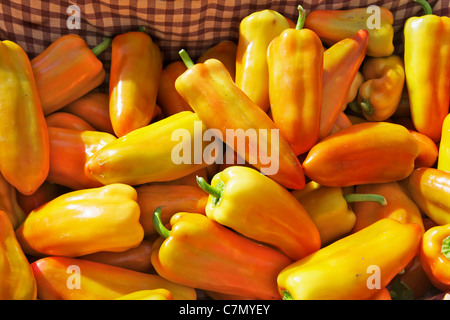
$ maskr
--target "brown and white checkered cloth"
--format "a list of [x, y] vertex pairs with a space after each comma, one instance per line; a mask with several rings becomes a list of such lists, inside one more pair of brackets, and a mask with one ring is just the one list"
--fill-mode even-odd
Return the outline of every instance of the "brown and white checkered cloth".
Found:
[[[178, 52], [181, 48], [186, 49], [194, 60], [205, 50], [224, 39], [237, 40], [240, 21], [246, 16], [253, 12], [265, 9], [275, 10], [296, 22], [298, 14], [297, 6], [301, 4], [307, 12], [317, 9], [348, 9], [368, 6], [373, 4], [390, 9], [395, 18], [394, 25], [395, 35], [394, 40], [395, 52], [401, 55], [403, 48], [403, 25], [408, 17], [424, 14], [421, 7], [412, 0], [268, 0], [155, 0], [151, 1], [133, 0], [99, 0], [95, 1], [85, 0], [2, 0], [0, 4], [0, 40], [7, 39], [18, 43], [32, 58], [41, 52], [55, 40], [64, 34], [75, 33], [84, 38], [89, 46], [93, 47], [102, 41], [103, 36], [111, 36], [136, 29], [140, 26], [145, 26], [147, 31], [163, 51], [165, 63], [179, 59]], [[429, 0], [435, 15], [450, 16], [450, 0]], [[110, 51], [106, 51], [98, 57], [104, 62], [107, 73], [110, 60]], [[78, 29], [69, 29], [67, 23], [70, 17], [74, 23], [79, 21]], [[73, 20], [78, 13], [79, 20]]]

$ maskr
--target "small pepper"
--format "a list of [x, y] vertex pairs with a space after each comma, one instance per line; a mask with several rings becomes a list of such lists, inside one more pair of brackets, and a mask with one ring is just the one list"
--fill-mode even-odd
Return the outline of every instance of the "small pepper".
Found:
[[433, 285], [444, 291], [450, 290], [450, 224], [444, 224], [446, 225], [437, 226], [427, 230], [423, 236], [423, 238], [420, 249], [420, 260], [423, 268]]
[[309, 152], [303, 164], [305, 174], [312, 180], [322, 185], [339, 187], [371, 183], [381, 183], [401, 180], [407, 178], [412, 172], [414, 168], [414, 162], [419, 152], [418, 142], [407, 129], [400, 125], [386, 122], [367, 122], [365, 123], [355, 124], [348, 128], [340, 131], [318, 142]]
[[52, 255], [59, 255], [69, 257], [75, 257], [101, 251], [119, 252], [138, 246], [143, 239], [144, 234], [143, 229], [139, 222], [139, 207], [137, 203], [137, 193], [133, 187], [122, 184], [113, 184], [102, 187], [73, 191], [62, 195], [32, 211], [16, 231], [16, 236], [24, 252], [35, 256]]
[[159, 289], [165, 289], [171, 292], [174, 300], [195, 300], [197, 296], [195, 289], [174, 283], [167, 280], [158, 275], [138, 272], [118, 267], [96, 262], [76, 258], [58, 257], [44, 257], [30, 264], [37, 282], [37, 296], [39, 300], [109, 300], [119, 298], [137, 291]]
[[49, 114], [62, 108], [68, 104], [86, 94], [103, 83], [106, 75], [102, 61], [97, 58], [99, 54], [109, 47], [112, 39], [104, 37], [104, 41], [91, 50], [80, 36], [76, 34], [68, 34], [59, 38], [35, 58], [31, 60], [31, 63], [43, 111], [45, 115]]
[[299, 5], [299, 19], [295, 29], [289, 28], [285, 30], [278, 36], [272, 40], [267, 50], [270, 108], [273, 120], [280, 132], [290, 144], [295, 154], [299, 155], [307, 151], [317, 142], [319, 135], [322, 93], [323, 61], [323, 46], [318, 36], [310, 30], [302, 28], [306, 17], [305, 11]]
[[259, 244], [236, 233], [203, 215], [192, 213], [180, 213], [173, 215], [170, 222], [172, 230], [166, 229], [159, 219], [161, 207], [155, 210], [154, 225], [160, 235], [153, 246], [152, 263], [158, 274], [169, 281], [204, 290], [213, 291], [257, 299], [272, 300], [281, 298], [277, 290], [276, 280], [277, 274], [293, 261], [277, 250]]
[[448, 48], [450, 41], [450, 18], [445, 16], [441, 17], [432, 14], [431, 6], [424, 0], [414, 0], [424, 9], [425, 15], [421, 17], [412, 17], [407, 20], [404, 27], [404, 57], [406, 80], [409, 96], [412, 121], [417, 131], [426, 135], [436, 142], [440, 139], [443, 122], [449, 112], [450, 90], [450, 52]]
[[360, 185], [356, 186], [356, 194], [364, 194], [371, 193], [383, 196], [386, 200], [387, 204], [384, 206], [379, 206], [373, 203], [367, 202], [359, 202], [353, 204], [353, 210], [356, 216], [356, 221], [352, 232], [356, 232], [381, 219], [386, 218], [391, 218], [403, 223], [415, 223], [419, 225], [424, 233], [425, 231], [420, 210], [413, 200], [409, 196], [400, 184], [396, 182], [391, 182], [387, 183]]
[[273, 39], [281, 34], [281, 32], [290, 27], [289, 23], [284, 16], [273, 10], [264, 10], [255, 12], [242, 19], [239, 26], [239, 33], [237, 50], [236, 55], [236, 70], [235, 83], [250, 99], [266, 113], [270, 107], [269, 98], [269, 90], [267, 56], [267, 49], [270, 43]]
[[380, 220], [361, 230], [336, 241], [314, 253], [288, 266], [279, 273], [277, 280], [280, 294], [286, 299], [303, 300], [353, 300], [357, 299], [366, 300], [374, 296], [386, 287], [389, 283], [416, 255], [419, 247], [422, 231], [420, 227], [414, 223], [403, 224], [393, 219], [386, 218]]
[[423, 167], [415, 169], [406, 181], [405, 185], [412, 198], [419, 207], [425, 214], [439, 225], [450, 224], [450, 172], [448, 172], [434, 168]]
[[8, 216], [4, 211], [0, 210], [0, 273], [1, 277], [0, 286], [0, 300], [32, 300], [36, 299], [36, 282], [30, 267], [30, 265], [16, 238], [12, 224]]
[[151, 122], [155, 108], [160, 77], [162, 70], [162, 54], [158, 46], [154, 43], [149, 35], [143, 30], [134, 32], [127, 32], [114, 37], [112, 44], [111, 67], [111, 74], [109, 82], [110, 105], [110, 113], [111, 121], [114, 131], [118, 137], [120, 137], [136, 129], [146, 126]]
[[403, 61], [399, 56], [391, 55], [391, 56], [379, 58], [373, 58], [366, 60], [363, 66], [362, 73], [365, 81], [359, 89], [357, 101], [365, 118], [370, 121], [384, 121], [391, 117], [395, 112], [402, 96], [403, 89], [405, 81], [405, 77]]
[[198, 182], [201, 189], [210, 194], [205, 210], [207, 217], [247, 237], [269, 245], [278, 249], [293, 260], [298, 260], [319, 249], [321, 244], [319, 232], [310, 217], [300, 203], [283, 187], [271, 179], [254, 169], [243, 166], [232, 166], [215, 175], [209, 186], [203, 178], [198, 178]]
[[322, 186], [312, 180], [301, 190], [294, 190], [291, 193], [303, 207], [311, 218], [319, 231], [322, 247], [344, 236], [350, 232], [355, 224], [356, 216], [350, 205], [355, 202], [366, 201], [380, 207], [386, 206], [386, 201], [383, 196], [372, 193], [363, 194], [347, 193], [343, 188], [337, 187], [330, 187]]
[[[175, 82], [176, 89], [190, 105], [207, 128], [218, 130], [222, 136], [224, 142], [240, 156], [249, 163], [287, 188], [299, 189], [303, 188], [305, 183], [303, 169], [292, 148], [285, 138], [281, 135], [270, 117], [243, 92], [233, 81], [225, 66], [218, 59], [210, 59], [203, 63], [194, 64], [183, 49], [180, 55], [189, 68]], [[236, 137], [244, 139], [243, 143], [235, 143]], [[275, 152], [279, 156], [274, 156]]]
[[[369, 42], [367, 52], [367, 56], [378, 57], [383, 57], [391, 55], [394, 50], [393, 42], [394, 32], [393, 24], [394, 22], [394, 17], [391, 11], [386, 8], [377, 6], [377, 10], [379, 10], [379, 14], [376, 19], [371, 19], [374, 13], [366, 8], [359, 8], [343, 10], [313, 10], [308, 16], [305, 23], [306, 28], [310, 29], [318, 34], [318, 35], [324, 43], [330, 46], [346, 38], [354, 36], [359, 30], [363, 29], [369, 31]], [[375, 24], [379, 21], [379, 25]]]
[[[207, 166], [203, 158], [196, 160], [197, 155], [203, 155], [203, 151], [207, 144], [202, 138], [206, 129], [195, 112], [183, 111], [139, 129], [119, 138], [103, 147], [87, 160], [85, 169], [88, 175], [103, 184], [120, 183], [135, 185], [153, 182], [174, 180], [185, 176]], [[181, 142], [172, 136], [176, 130], [182, 130]], [[183, 157], [178, 157], [176, 150], [183, 151]], [[177, 161], [173, 161], [173, 154], [177, 155]]]

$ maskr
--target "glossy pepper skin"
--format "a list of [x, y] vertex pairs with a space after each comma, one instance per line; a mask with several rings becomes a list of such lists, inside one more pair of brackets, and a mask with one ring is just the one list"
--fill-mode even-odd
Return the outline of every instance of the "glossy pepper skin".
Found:
[[155, 225], [162, 236], [154, 243], [152, 255], [152, 264], [159, 275], [168, 280], [191, 287], [257, 299], [273, 300], [282, 298], [277, 291], [276, 280], [277, 274], [293, 261], [277, 250], [259, 244], [236, 233], [203, 215], [192, 213], [178, 213], [171, 217], [171, 231], [167, 230], [158, 220], [158, 216], [161, 212], [159, 208], [155, 213]]
[[8, 217], [14, 230], [25, 220], [26, 214], [19, 204], [17, 198], [18, 194], [15, 188], [0, 174], [0, 211], [4, 211]]
[[47, 180], [75, 190], [99, 187], [103, 185], [96, 180], [85, 174], [85, 166], [87, 159], [103, 147], [117, 139], [116, 137], [111, 134], [99, 131], [85, 130], [82, 131], [78, 130], [64, 128], [48, 127], [50, 147], [50, 168]]
[[405, 81], [405, 74], [404, 70], [403, 59], [396, 55], [392, 55], [387, 57], [369, 59], [364, 63], [362, 73], [365, 81], [359, 89], [357, 101], [365, 118], [370, 121], [384, 121], [391, 117], [395, 112], [402, 96], [403, 89]]
[[290, 28], [285, 30], [270, 43], [267, 52], [270, 109], [274, 123], [292, 147], [295, 154], [299, 155], [309, 150], [317, 141], [319, 136], [322, 95], [323, 60], [323, 46], [318, 36], [310, 30], [302, 29], [305, 16], [305, 11], [301, 7], [299, 21], [295, 29]]
[[420, 256], [421, 264], [433, 285], [444, 291], [450, 290], [450, 224], [437, 226], [427, 230], [423, 236], [423, 238], [420, 249]]
[[[293, 263], [280, 272], [277, 280], [280, 293], [285, 297], [297, 300], [319, 300], [323, 299], [330, 300], [365, 300], [369, 299], [387, 286], [392, 279], [411, 261], [418, 251], [422, 231], [418, 225], [413, 223], [403, 224], [395, 220], [387, 218], [378, 221], [358, 232], [336, 241], [303, 259]], [[378, 266], [378, 273], [372, 269], [373, 266]], [[376, 282], [372, 277], [378, 277]]]
[[419, 152], [418, 142], [406, 128], [400, 125], [386, 122], [367, 122], [353, 125], [318, 142], [309, 152], [303, 164], [306, 175], [312, 180], [322, 185], [339, 187], [371, 183], [381, 183], [401, 180], [407, 178], [412, 172], [414, 168], [414, 162]]
[[49, 168], [49, 145], [47, 128], [30, 62], [26, 53], [21, 47], [10, 41], [1, 41], [0, 46], [0, 117], [3, 121], [0, 121], [0, 170], [7, 181], [23, 194], [31, 194], [36, 191], [46, 178]]
[[[257, 106], [233, 81], [224, 65], [218, 59], [209, 59], [205, 63], [189, 64], [188, 70], [179, 77], [175, 83], [176, 89], [190, 105], [207, 128], [219, 130], [228, 146], [238, 153], [241, 157], [261, 171], [267, 174], [273, 179], [287, 188], [298, 189], [303, 188], [305, 183], [303, 170], [294, 152], [288, 142], [278, 131], [275, 125], [268, 115]], [[245, 150], [235, 142], [235, 136], [245, 138]], [[273, 151], [278, 153], [277, 159], [269, 159], [268, 155]]]
[[[415, 168], [426, 167], [434, 167], [437, 160], [446, 157], [442, 154], [446, 151], [440, 151], [441, 146], [445, 149], [443, 142], [441, 141], [438, 148], [437, 144], [433, 140], [427, 136], [414, 130], [409, 130], [413, 137], [418, 141], [419, 147], [419, 154], [415, 161]], [[438, 170], [439, 168], [439, 162], [438, 165]]]
[[96, 57], [111, 44], [111, 39], [105, 38], [103, 42], [91, 50], [83, 38], [75, 34], [68, 34], [59, 38], [35, 58], [31, 60], [32, 69], [35, 77], [43, 112], [46, 115], [64, 107], [71, 102], [86, 94], [104, 82], [105, 78], [105, 72], [102, 62]]
[[283, 187], [255, 169], [242, 166], [232, 166], [215, 175], [209, 186], [204, 180], [199, 179], [199, 186], [205, 191], [210, 193], [205, 211], [208, 218], [228, 227], [245, 236], [276, 248], [285, 254], [293, 260], [298, 260], [319, 249], [321, 244], [320, 234], [310, 217], [300, 203]]
[[119, 252], [138, 246], [143, 239], [144, 233], [139, 221], [139, 207], [137, 203], [137, 193], [133, 187], [122, 184], [112, 184], [104, 187], [79, 190], [66, 193], [32, 211], [21, 226], [16, 231], [16, 237], [25, 253], [37, 256], [50, 255], [57, 255], [69, 257], [75, 257], [101, 251]]
[[237, 44], [229, 40], [225, 40], [218, 43], [212, 47], [208, 49], [197, 59], [197, 63], [203, 63], [209, 59], [214, 58], [222, 62], [227, 69], [231, 77], [234, 81], [236, 74], [236, 64]]
[[313, 10], [308, 16], [305, 23], [305, 27], [315, 32], [321, 39], [324, 43], [330, 46], [346, 38], [353, 37], [359, 30], [363, 29], [369, 31], [369, 43], [367, 51], [367, 56], [378, 57], [385, 57], [391, 55], [394, 50], [393, 41], [394, 31], [393, 27], [394, 17], [391, 11], [383, 7], [378, 7], [380, 26], [368, 27], [376, 21], [371, 17], [375, 13], [365, 8], [359, 8], [344, 10]]
[[8, 216], [4, 211], [0, 210], [0, 273], [1, 277], [0, 288], [0, 300], [32, 300], [36, 299], [36, 283], [28, 261], [19, 244], [17, 241], [12, 224]]
[[391, 218], [403, 223], [415, 223], [419, 225], [424, 233], [425, 230], [420, 210], [418, 207], [408, 194], [398, 182], [388, 182], [390, 183], [372, 184], [360, 185], [356, 186], [356, 193], [363, 194], [371, 193], [383, 196], [386, 200], [386, 206], [381, 206], [368, 202], [360, 202], [352, 204], [356, 218], [355, 225], [351, 232], [356, 232], [383, 218]]
[[406, 181], [406, 187], [412, 198], [422, 211], [430, 218], [438, 224], [442, 225], [450, 223], [450, 204], [449, 200], [450, 180], [450, 173], [448, 172], [433, 168], [422, 167], [415, 169]]
[[347, 101], [349, 91], [366, 54], [369, 36], [369, 33], [365, 30], [360, 30], [355, 35], [350, 38], [346, 38], [333, 45], [324, 52], [323, 62], [322, 99], [320, 124], [319, 139], [322, 139], [328, 136], [340, 112], [343, 111]]
[[195, 289], [174, 283], [154, 274], [143, 273], [101, 263], [81, 259], [62, 257], [44, 257], [30, 264], [37, 282], [37, 295], [39, 300], [108, 300], [115, 299], [134, 292], [144, 290], [165, 289], [171, 292], [174, 300], [195, 300], [197, 296]]
[[319, 231], [322, 247], [344, 236], [350, 232], [355, 224], [356, 216], [352, 209], [351, 205], [353, 202], [366, 201], [373, 202], [375, 206], [386, 206], [386, 200], [381, 196], [373, 194], [356, 195], [348, 192], [342, 188], [338, 187], [328, 187], [320, 185], [312, 180], [301, 190], [295, 190], [290, 192], [303, 207], [311, 218]]
[[157, 234], [153, 224], [153, 213], [159, 206], [165, 207], [160, 218], [163, 224], [169, 223], [171, 216], [179, 212], [187, 212], [204, 214], [208, 199], [208, 194], [201, 190], [198, 186], [182, 185], [143, 185], [136, 188], [138, 195], [138, 203], [141, 211], [140, 216], [140, 222], [144, 229], [145, 235], [146, 237]]
[[115, 134], [111, 123], [111, 120], [109, 110], [109, 94], [104, 92], [94, 92], [90, 92], [67, 105], [61, 111], [73, 114], [79, 117], [87, 122], [97, 130], [102, 132], [106, 132], [111, 134]]
[[83, 131], [86, 130], [95, 131], [97, 130], [87, 122], [81, 118], [73, 114], [65, 112], [59, 111], [55, 111], [57, 112], [52, 113], [45, 117], [46, 122], [48, 127], [53, 127], [64, 128]]
[[162, 55], [158, 46], [153, 42], [151, 37], [143, 31], [123, 33], [115, 37], [112, 42], [111, 65], [111, 74], [109, 83], [110, 107], [110, 114], [112, 125], [117, 136], [120, 137], [134, 130], [148, 125], [152, 119], [155, 108], [158, 89], [162, 68]]
[[281, 34], [281, 32], [290, 27], [289, 22], [280, 13], [267, 9], [261, 11], [255, 12], [242, 19], [239, 28], [239, 33], [237, 50], [236, 55], [236, 72], [235, 81], [237, 86], [258, 106], [266, 113], [269, 109], [270, 105], [269, 100], [268, 70], [267, 61], [267, 49], [270, 43], [273, 39]]
[[[85, 169], [88, 175], [103, 184], [120, 183], [135, 185], [152, 182], [168, 181], [180, 178], [207, 166], [206, 162], [194, 159], [196, 149], [194, 149], [197, 143], [202, 153], [206, 143], [202, 139], [205, 128], [197, 114], [190, 111], [184, 111], [136, 130], [109, 143], [93, 155], [87, 160]], [[190, 153], [189, 159], [181, 159], [179, 164], [174, 162], [172, 156], [179, 149]], [[183, 134], [180, 138], [171, 139], [175, 130], [181, 130]]]
[[440, 140], [443, 121], [449, 112], [450, 90], [450, 52], [448, 48], [450, 41], [450, 17], [440, 17], [432, 14], [431, 8], [425, 0], [415, 0], [425, 9], [425, 15], [420, 17], [412, 17], [407, 20], [404, 27], [404, 57], [406, 80], [409, 96], [411, 113], [411, 117], [418, 132], [425, 134], [436, 142]]
[[450, 112], [445, 118], [443, 124], [441, 132], [441, 136], [439, 145], [437, 161], [437, 169], [445, 171], [450, 171]]

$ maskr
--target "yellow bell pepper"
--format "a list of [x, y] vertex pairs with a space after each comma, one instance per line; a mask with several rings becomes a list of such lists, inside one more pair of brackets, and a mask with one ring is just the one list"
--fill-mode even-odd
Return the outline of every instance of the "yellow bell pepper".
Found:
[[161, 288], [162, 289], [155, 289], [141, 290], [127, 294], [115, 299], [116, 300], [173, 300], [173, 297], [169, 290]]
[[210, 194], [205, 210], [208, 218], [228, 227], [245, 236], [277, 248], [293, 260], [298, 260], [320, 248], [320, 235], [313, 222], [299, 202], [283, 187], [271, 179], [252, 168], [241, 166], [232, 166], [215, 175], [209, 186], [202, 177], [198, 179], [199, 185], [204, 191]]
[[450, 112], [445, 118], [443, 123], [438, 151], [437, 164], [437, 169], [450, 172]]
[[358, 232], [336, 241], [324, 248], [288, 266], [279, 273], [277, 281], [279, 290], [284, 299], [305, 300], [354, 300], [358, 299], [365, 300], [370, 299], [386, 287], [393, 278], [417, 255], [421, 238], [422, 231], [418, 224], [412, 223], [403, 224], [393, 219], [385, 218], [374, 223]]
[[355, 225], [356, 216], [349, 204], [355, 202], [360, 202], [364, 203], [367, 201], [377, 206], [386, 206], [386, 200], [382, 196], [375, 194], [358, 194], [348, 193], [345, 189], [338, 187], [329, 187], [323, 186], [311, 180], [302, 190], [293, 190], [291, 193], [301, 204], [313, 221], [319, 231], [322, 246], [330, 243], [349, 233]]
[[29, 263], [16, 238], [13, 227], [9, 218], [5, 212], [0, 210], [0, 295], [0, 300], [31, 300], [36, 299], [36, 282]]
[[74, 257], [101, 251], [119, 252], [138, 246], [143, 239], [144, 235], [143, 229], [139, 222], [140, 209], [137, 203], [137, 193], [133, 187], [122, 184], [112, 184], [103, 187], [73, 191], [62, 195], [31, 212], [20, 227], [16, 231], [17, 239], [25, 253], [37, 256], [50, 255], [59, 255], [69, 257]]

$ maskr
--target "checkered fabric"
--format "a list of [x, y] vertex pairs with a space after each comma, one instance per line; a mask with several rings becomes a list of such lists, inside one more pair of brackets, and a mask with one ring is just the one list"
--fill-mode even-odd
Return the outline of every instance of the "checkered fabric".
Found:
[[[407, 17], [423, 14], [421, 7], [412, 0], [308, 0], [304, 1], [292, 0], [207, 0], [156, 0], [152, 1], [124, 0], [117, 1], [107, 0], [90, 1], [86, 0], [71, 1], [63, 0], [14, 0], [8, 1], [2, 0], [0, 4], [0, 40], [7, 39], [18, 43], [32, 58], [41, 52], [55, 40], [64, 34], [75, 33], [83, 37], [91, 48], [101, 42], [104, 36], [113, 36], [117, 34], [138, 29], [139, 26], [145, 26], [147, 31], [163, 51], [165, 63], [179, 59], [178, 51], [184, 47], [195, 60], [206, 49], [225, 39], [237, 41], [240, 21], [246, 16], [253, 12], [265, 9], [275, 10], [296, 22], [298, 14], [297, 7], [300, 3], [307, 12], [318, 9], [348, 9], [368, 6], [373, 4], [387, 8], [394, 14], [394, 36], [395, 53], [402, 55], [403, 46], [402, 29]], [[450, 16], [449, 0], [429, 0], [434, 14]], [[77, 13], [72, 8], [79, 9], [79, 29], [69, 29], [66, 22]], [[107, 50], [98, 57], [104, 62], [107, 73], [110, 60], [110, 51]]]

